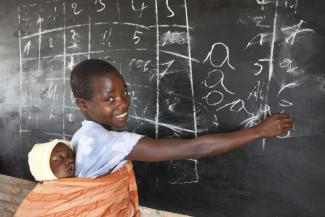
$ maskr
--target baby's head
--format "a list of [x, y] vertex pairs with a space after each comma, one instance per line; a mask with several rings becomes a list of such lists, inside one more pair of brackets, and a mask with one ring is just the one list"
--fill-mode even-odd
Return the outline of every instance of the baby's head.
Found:
[[73, 151], [70, 143], [64, 140], [56, 139], [47, 143], [43, 143], [35, 144], [31, 151], [29, 152], [28, 157], [28, 161], [31, 173], [37, 181], [41, 181], [52, 180], [56, 179], [63, 178], [73, 177], [75, 172], [75, 155]]
[[96, 122], [107, 128], [114, 127], [124, 127], [127, 122], [127, 114], [130, 103], [130, 99], [124, 79], [114, 66], [105, 61], [96, 59], [88, 59], [76, 65], [71, 73], [70, 82], [72, 91], [76, 99], [76, 103], [84, 115], [87, 120], [95, 121]]

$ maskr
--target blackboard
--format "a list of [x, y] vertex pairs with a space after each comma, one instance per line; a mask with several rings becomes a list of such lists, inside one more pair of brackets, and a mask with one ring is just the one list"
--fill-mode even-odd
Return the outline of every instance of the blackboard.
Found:
[[69, 84], [70, 71], [75, 64], [87, 58], [101, 58], [113, 63], [125, 77], [132, 99], [127, 130], [155, 137], [176, 137], [189, 138], [213, 132], [227, 132], [252, 126], [271, 113], [285, 112], [295, 117], [295, 126], [288, 134], [274, 139], [258, 141], [221, 156], [202, 159], [153, 163], [135, 163], [141, 205], [196, 216], [239, 217], [289, 217], [293, 216], [306, 217], [324, 216], [325, 186], [324, 106], [325, 102], [325, 37], [325, 2], [320, 0], [106, 0], [84, 1], [80, 0], [18, 1], [1, 1], [0, 2], [0, 52], [1, 56], [0, 115], [0, 173], [28, 179], [32, 179], [27, 166], [27, 154], [34, 143], [47, 141], [56, 138], [70, 139], [73, 133], [79, 128], [82, 117], [75, 105]]

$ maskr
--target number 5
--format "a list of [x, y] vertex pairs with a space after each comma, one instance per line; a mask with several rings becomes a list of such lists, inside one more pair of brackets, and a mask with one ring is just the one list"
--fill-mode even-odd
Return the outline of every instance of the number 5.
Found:
[[140, 39], [141, 38], [137, 35], [139, 34], [143, 34], [143, 32], [139, 31], [135, 31], [133, 36], [133, 40], [135, 40], [134, 44], [135, 42], [135, 44], [139, 43]]

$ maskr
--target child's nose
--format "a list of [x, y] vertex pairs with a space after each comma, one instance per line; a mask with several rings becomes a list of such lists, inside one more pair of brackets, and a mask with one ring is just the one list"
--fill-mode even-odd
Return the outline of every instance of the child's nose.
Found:
[[129, 97], [120, 97], [118, 107], [120, 108], [118, 109], [124, 110], [128, 107], [130, 102]]
[[67, 160], [67, 164], [74, 163], [74, 158], [68, 158]]

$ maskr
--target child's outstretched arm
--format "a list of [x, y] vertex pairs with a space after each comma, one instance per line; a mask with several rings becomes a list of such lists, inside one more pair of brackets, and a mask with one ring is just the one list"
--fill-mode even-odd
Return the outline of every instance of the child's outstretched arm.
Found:
[[269, 117], [257, 126], [229, 133], [217, 133], [200, 136], [192, 139], [157, 139], [157, 140], [146, 137], [142, 138], [126, 158], [130, 160], [151, 162], [158, 161], [170, 160], [193, 159], [218, 155], [234, 149], [258, 139], [267, 138], [271, 138], [286, 133], [293, 125], [293, 119], [289, 116], [285, 114], [276, 114]]

